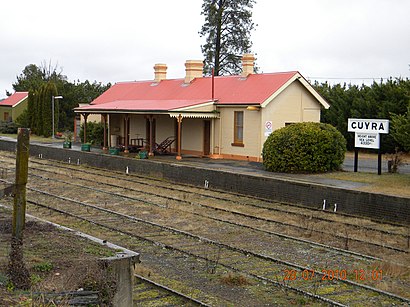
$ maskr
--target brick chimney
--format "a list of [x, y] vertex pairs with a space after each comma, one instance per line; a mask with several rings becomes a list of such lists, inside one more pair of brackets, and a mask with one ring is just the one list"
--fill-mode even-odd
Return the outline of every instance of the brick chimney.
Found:
[[159, 82], [166, 79], [167, 69], [167, 68], [166, 64], [155, 64], [154, 67], [154, 71], [155, 77], [154, 82]]
[[253, 54], [244, 54], [242, 57], [242, 77], [246, 78], [249, 75], [254, 73], [254, 64], [255, 58]]
[[187, 60], [185, 64], [186, 70], [185, 83], [190, 83], [193, 79], [197, 78], [201, 78], [203, 75], [203, 62], [200, 60]]

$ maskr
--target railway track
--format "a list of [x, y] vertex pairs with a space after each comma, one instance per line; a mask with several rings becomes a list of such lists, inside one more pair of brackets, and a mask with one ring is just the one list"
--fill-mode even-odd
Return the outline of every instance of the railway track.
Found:
[[[294, 228], [298, 230], [305, 231], [322, 235], [327, 235], [327, 232], [315, 229], [311, 229], [295, 225], [290, 225], [270, 218], [260, 217], [250, 214], [217, 207], [211, 205], [203, 204], [199, 202], [185, 199], [180, 197], [175, 197], [167, 195], [160, 195], [157, 193], [144, 191], [130, 187], [126, 187], [122, 185], [105, 182], [104, 183], [93, 181], [92, 185], [97, 187], [90, 187], [90, 184], [86, 187], [80, 184], [74, 184], [68, 181], [59, 179], [46, 177], [39, 175], [31, 174], [42, 179], [51, 180], [49, 179], [69, 185], [74, 185], [87, 188], [97, 192], [104, 193], [115, 194], [103, 189], [107, 186], [117, 188], [127, 191], [136, 192], [152, 197], [153, 196], [171, 201], [175, 201], [180, 204], [188, 205], [225, 213], [227, 213], [247, 219], [261, 221], [267, 223], [272, 223]], [[380, 249], [380, 253], [385, 253], [386, 250], [391, 250], [407, 254], [409, 253], [409, 237], [403, 234], [384, 231], [380, 231], [380, 234], [393, 237], [399, 242], [398, 246], [391, 246], [385, 243], [381, 244], [368, 241], [356, 238], [350, 238], [332, 233], [332, 240], [336, 239], [345, 244], [345, 248], [344, 252], [351, 253], [355, 253], [348, 250], [347, 244], [352, 242], [361, 245], [365, 244], [373, 248], [375, 247]], [[117, 196], [130, 199], [137, 201], [141, 201], [141, 198], [132, 197], [127, 195], [127, 193], [115, 193]], [[222, 220], [211, 216], [211, 214], [207, 214], [206, 217], [238, 225], [246, 226], [246, 225], [233, 222], [226, 220]], [[269, 233], [284, 236], [278, 232], [267, 231], [249, 226], [247, 227]], [[61, 175], [60, 173], [47, 170], [36, 169], [39, 171], [50, 173], [54, 175]], [[158, 203], [146, 201], [145, 202], [158, 207]], [[287, 238], [291, 238], [295, 240], [301, 240], [291, 236], [285, 236]], [[170, 203], [169, 202], [165, 204], [169, 207]], [[318, 244], [311, 241], [309, 242], [313, 244]], [[179, 210], [186, 212], [186, 210], [180, 209]], [[353, 226], [357, 229], [357, 224]], [[79, 179], [81, 180], [88, 181], [85, 179]], [[176, 209], [175, 205], [172, 209]], [[337, 250], [341, 250], [340, 248], [336, 248]]]
[[[125, 181], [129, 183], [148, 186], [154, 188], [166, 189], [166, 190], [192, 194], [199, 197], [209, 198], [215, 200], [226, 201], [235, 204], [253, 208], [264, 209], [271, 211], [284, 213], [315, 221], [331, 222], [335, 227], [350, 227], [367, 231], [365, 236], [378, 237], [381, 235], [396, 236], [406, 239], [404, 244], [409, 250], [410, 240], [410, 231], [408, 227], [402, 227], [401, 232], [396, 234], [394, 231], [378, 228], [381, 223], [373, 223], [369, 221], [363, 222], [364, 219], [356, 218], [361, 221], [359, 225], [348, 221], [357, 219], [348, 215], [338, 213], [337, 216], [331, 211], [307, 209], [293, 204], [289, 206], [285, 204], [268, 201], [267, 200], [251, 196], [246, 196], [231, 192], [202, 189], [194, 186], [180, 184], [176, 186], [160, 179], [144, 176], [137, 174], [128, 175], [117, 171], [111, 171], [108, 173], [104, 170], [89, 166], [85, 169], [69, 163], [63, 164], [56, 162], [40, 160], [32, 160], [32, 164], [38, 164], [41, 166], [53, 165], [65, 170], [81, 172], [82, 175], [100, 175], [106, 178]], [[281, 223], [287, 226], [291, 226], [298, 227], [298, 226], [287, 223]], [[391, 228], [398, 229], [398, 225], [391, 225]], [[299, 228], [306, 230], [311, 230], [307, 228], [299, 226]], [[383, 225], [384, 228], [389, 227], [388, 223]], [[13, 159], [13, 156], [6, 156]], [[217, 210], [222, 208], [214, 207]], [[373, 226], [365, 225], [372, 224]], [[330, 215], [330, 217], [325, 216]]]
[[134, 274], [135, 282], [133, 293], [133, 302], [135, 306], [149, 306], [154, 305], [158, 307], [164, 306], [165, 307], [176, 306], [174, 307], [187, 306], [199, 306], [206, 307], [211, 306], [205, 303], [192, 298], [186, 295], [164, 286], [153, 281], [141, 275]]
[[[186, 294], [183, 293], [170, 288], [141, 275], [134, 274], [133, 303], [134, 306], [139, 306], [174, 307], [188, 307], [199, 306], [208, 307], [213, 306], [209, 304], [194, 298], [192, 296], [193, 291]], [[220, 301], [214, 304], [219, 305]]]
[[[120, 187], [125, 190], [133, 191], [138, 190], [143, 194], [160, 196], [169, 200], [231, 214], [247, 219], [257, 220], [262, 223], [261, 228], [266, 229], [267, 223], [272, 228], [272, 232], [281, 231], [281, 226], [294, 228], [292, 234], [301, 234], [303, 238], [310, 237], [314, 234], [328, 245], [347, 250], [360, 252], [371, 247], [373, 252], [378, 251], [373, 255], [386, 257], [386, 250], [393, 250], [408, 254], [410, 242], [409, 228], [405, 229], [402, 226], [401, 232], [397, 233], [364, 225], [357, 225], [344, 221], [340, 221], [340, 216], [333, 216], [333, 219], [325, 218], [315, 215], [318, 213], [294, 212], [295, 208], [277, 208], [277, 203], [273, 209], [263, 205], [243, 202], [244, 196], [233, 195], [243, 200], [239, 201], [219, 195], [211, 196], [208, 191], [194, 187], [177, 188], [165, 182], [146, 178], [137, 178], [121, 174], [110, 175], [94, 169], [90, 171], [70, 165], [59, 166], [67, 171], [80, 173], [84, 180], [90, 175], [100, 175], [108, 178], [94, 178], [91, 184], [99, 182], [103, 185], [108, 185], [112, 187]], [[151, 192], [138, 187], [128, 187], [130, 183], [145, 186], [150, 186]], [[33, 170], [52, 173], [54, 177], [59, 172], [32, 167]], [[267, 212], [279, 212], [283, 215], [272, 217], [265, 217]], [[220, 204], [205, 202], [200, 199], [204, 197], [219, 202], [225, 202]], [[179, 192], [186, 194], [181, 196], [170, 196], [166, 191]], [[328, 232], [321, 229], [343, 229], [338, 233]], [[300, 217], [294, 223], [290, 222], [289, 215]], [[249, 209], [257, 207], [258, 212], [247, 213]], [[35, 161], [43, 167], [47, 165], [44, 161]], [[189, 197], [196, 196], [195, 201], [185, 200]], [[166, 194], [160, 195], [160, 189], [164, 189]], [[59, 175], [67, 175], [60, 170]], [[305, 208], [298, 211], [306, 211]], [[113, 180], [118, 182], [113, 184]]]
[[[30, 205], [37, 207], [36, 212], [46, 210], [48, 215], [50, 210], [56, 213], [82, 220], [107, 229], [156, 244], [164, 248], [176, 251], [208, 261], [213, 266], [220, 266], [231, 270], [240, 272], [260, 281], [279, 286], [333, 305], [352, 305], [370, 300], [372, 304], [395, 305], [410, 303], [410, 300], [361, 284], [352, 281], [347, 278], [348, 272], [335, 278], [327, 273], [259, 253], [254, 252], [223, 243], [215, 241], [173, 228], [146, 221], [78, 201], [32, 189], [36, 193], [57, 199], [53, 204], [46, 205], [38, 202], [28, 201]], [[289, 272], [288, 283], [282, 283], [283, 272]], [[372, 273], [375, 279], [381, 277], [375, 269]], [[268, 273], [262, 273], [260, 268], [269, 268]], [[202, 255], [218, 255], [217, 259]], [[349, 294], [355, 293], [353, 297], [345, 297]], [[292, 273], [300, 276], [293, 279]], [[331, 293], [327, 292], [332, 289]]]
[[[103, 228], [115, 230], [129, 236], [143, 233], [138, 239], [153, 243], [165, 248], [205, 261], [210, 267], [218, 267], [243, 274], [260, 283], [266, 283], [275, 288], [287, 289], [293, 293], [298, 293], [303, 297], [309, 296], [313, 299], [332, 304], [353, 305], [367, 300], [366, 297], [377, 297], [377, 301], [368, 301], [373, 303], [390, 304], [407, 304], [409, 300], [373, 288], [354, 281], [354, 272], [342, 268], [339, 270], [326, 268], [322, 265], [316, 267], [303, 265], [287, 261], [272, 256], [265, 247], [257, 251], [249, 250], [249, 244], [241, 246], [237, 241], [223, 240], [216, 235], [213, 239], [180, 229], [158, 224], [156, 230], [142, 228], [138, 230], [134, 229], [136, 223], [153, 226], [152, 222], [119, 213], [123, 206], [128, 206], [131, 212], [142, 209], [147, 210], [156, 204], [159, 211], [173, 211], [170, 201], [180, 201], [185, 207], [192, 201], [184, 200], [184, 195], [179, 199], [169, 199], [160, 201], [153, 193], [141, 193], [133, 196], [125, 195], [123, 187], [126, 182], [136, 184], [132, 182], [133, 177], [115, 173], [119, 181], [118, 185], [105, 183], [114, 191], [102, 190], [100, 181], [98, 188], [90, 186], [99, 181], [98, 177], [88, 184], [87, 190], [91, 188], [99, 195], [96, 202], [101, 203], [101, 194], [106, 194], [107, 199], [102, 208], [90, 204], [90, 200], [85, 201], [57, 195], [57, 190], [55, 183], [65, 186], [63, 190], [69, 189], [70, 183], [57, 178], [61, 175], [70, 176], [79, 182], [75, 188], [79, 189], [87, 184], [77, 179], [74, 173], [79, 172], [84, 173], [84, 169], [76, 166], [67, 166], [66, 173], [58, 174], [59, 171], [45, 170], [46, 167], [55, 168], [60, 166], [47, 164], [42, 161], [44, 170], [32, 169], [36, 172], [42, 171], [48, 173], [49, 177], [43, 175], [33, 174], [39, 186], [34, 188], [28, 195], [32, 206], [36, 207], [36, 212], [43, 212], [47, 215], [53, 210], [53, 214], [68, 216], [88, 222]], [[218, 223], [219, 227], [238, 233], [238, 228], [245, 226], [214, 219], [212, 223]], [[372, 257], [365, 257], [347, 253], [345, 263], [354, 263], [356, 258], [363, 262], [372, 260]], [[342, 252], [334, 249], [325, 257], [337, 256], [341, 257]], [[124, 225], [128, 223], [132, 224], [129, 231], [122, 227], [118, 229], [116, 225]], [[261, 244], [271, 243], [282, 244], [270, 239], [266, 241], [254, 241]], [[378, 270], [372, 270], [374, 280], [380, 278]], [[309, 255], [315, 255], [313, 250], [304, 245], [301, 249], [309, 250]], [[133, 209], [132, 204], [138, 203], [138, 198], [145, 199], [145, 203], [141, 202]], [[178, 191], [187, 193], [188, 188], [184, 187]], [[199, 193], [207, 194], [210, 198], [210, 191], [205, 190]], [[146, 202], [147, 195], [151, 196], [150, 205]], [[227, 201], [227, 199], [217, 195], [216, 199]], [[56, 200], [49, 205], [50, 198], [58, 199], [58, 205]], [[354, 298], [346, 298], [349, 293], [354, 293]], [[248, 228], [248, 231], [257, 232], [257, 228]], [[218, 209], [213, 209], [208, 206], [206, 210], [222, 211]], [[296, 244], [308, 244], [313, 242], [300, 242]], [[205, 219], [205, 215], [201, 214], [198, 218]], [[87, 211], [79, 215], [80, 209]], [[160, 189], [161, 185], [157, 184], [156, 189]], [[86, 195], [90, 192], [83, 192], [79, 193]], [[243, 202], [245, 198], [237, 196]], [[321, 253], [326, 250], [323, 245]], [[92, 169], [90, 172], [100, 173]], [[113, 209], [104, 209], [109, 207]], [[360, 273], [359, 269], [356, 274]]]

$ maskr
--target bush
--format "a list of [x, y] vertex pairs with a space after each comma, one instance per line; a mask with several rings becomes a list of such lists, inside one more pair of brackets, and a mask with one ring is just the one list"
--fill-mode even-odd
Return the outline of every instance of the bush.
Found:
[[[103, 123], [93, 122], [87, 122], [87, 134], [86, 139], [87, 137], [87, 143], [91, 143], [100, 146], [104, 145], [103, 144], [103, 139], [104, 127]], [[83, 137], [84, 135], [83, 131], [84, 127], [84, 124], [81, 125], [80, 133], [81, 141], [84, 142]]]
[[263, 163], [267, 170], [275, 172], [297, 173], [302, 172], [311, 173], [332, 171], [340, 169], [343, 162], [346, 149], [346, 141], [342, 134], [335, 128], [329, 124], [317, 123], [296, 123], [275, 131], [269, 136], [264, 144], [262, 153], [263, 159]]
[[19, 126], [15, 123], [10, 121], [0, 121], [0, 133], [9, 134], [16, 134], [18, 130]]
[[21, 115], [16, 118], [15, 123], [16, 123], [18, 127], [22, 127], [31, 128], [30, 126], [30, 122], [28, 110], [26, 108], [21, 114]]

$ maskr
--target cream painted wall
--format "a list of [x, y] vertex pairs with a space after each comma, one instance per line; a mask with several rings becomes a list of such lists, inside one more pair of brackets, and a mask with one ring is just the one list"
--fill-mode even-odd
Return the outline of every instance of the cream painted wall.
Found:
[[[159, 144], [167, 138], [170, 137], [176, 137], [175, 132], [175, 125], [176, 119], [172, 118], [168, 115], [159, 115], [156, 120], [156, 142]], [[176, 147], [174, 145], [174, 143], [172, 147]]]
[[[220, 142], [221, 144], [221, 154], [226, 155], [238, 155], [244, 158], [251, 157], [261, 158], [262, 147], [267, 137], [265, 134], [265, 121], [272, 121], [274, 130], [284, 127], [286, 123], [305, 122], [311, 121], [316, 122], [320, 122], [320, 104], [305, 88], [299, 81], [295, 81], [290, 85], [270, 103], [259, 111], [252, 111], [248, 110], [244, 107], [219, 107], [221, 120], [215, 120], [214, 139], [215, 139], [214, 148], [214, 153], [219, 154], [218, 148]], [[244, 111], [244, 147], [232, 146], [234, 134], [234, 111]], [[220, 141], [219, 136], [220, 132], [222, 136]]]
[[[174, 136], [174, 122], [177, 120], [168, 116], [170, 115], [156, 115], [156, 142], [159, 143], [169, 136]], [[130, 139], [136, 138], [140, 138], [147, 139], [146, 130], [146, 119], [145, 115], [134, 114], [130, 116]], [[115, 135], [124, 136], [124, 114], [110, 114], [110, 133]]]
[[203, 119], [184, 118], [182, 122], [182, 140], [181, 144], [182, 150], [196, 151], [203, 152], [203, 134], [204, 128]]
[[[144, 116], [142, 115], [130, 115], [130, 139], [138, 138], [142, 138], [146, 139], [146, 120]], [[123, 130], [123, 126], [122, 124], [122, 128]]]
[[[98, 122], [96, 123], [102, 122], [101, 118], [101, 114], [89, 114], [87, 118], [87, 122], [89, 123], [90, 122]], [[84, 117], [82, 116], [80, 116], [80, 118], [81, 126], [84, 122]]]
[[[239, 155], [245, 157], [259, 157], [261, 153], [260, 146], [260, 139], [261, 111], [252, 111], [248, 110], [244, 107], [222, 107], [219, 108], [221, 120], [216, 120], [215, 131], [215, 145], [218, 146], [219, 139], [220, 125], [222, 125], [221, 154], [226, 155]], [[244, 111], [244, 136], [243, 141], [244, 147], [234, 146], [232, 144], [234, 140], [234, 111]], [[218, 148], [215, 148], [214, 153], [218, 154]]]
[[23, 112], [27, 107], [28, 105], [28, 100], [27, 98], [12, 107], [8, 106], [0, 106], [0, 121], [3, 121], [4, 119], [4, 113], [8, 113], [8, 115], [11, 119], [14, 122]]
[[262, 114], [262, 121], [260, 133], [262, 137], [261, 147], [268, 136], [264, 136], [266, 121], [272, 121], [274, 131], [285, 126], [286, 123], [305, 122], [320, 122], [320, 104], [306, 89], [299, 81], [295, 81], [290, 85], [271, 102], [266, 107], [261, 110]]
[[11, 118], [12, 118], [12, 108], [10, 107], [1, 106], [0, 109], [0, 121], [4, 121], [4, 114], [7, 113], [8, 113], [8, 117]]

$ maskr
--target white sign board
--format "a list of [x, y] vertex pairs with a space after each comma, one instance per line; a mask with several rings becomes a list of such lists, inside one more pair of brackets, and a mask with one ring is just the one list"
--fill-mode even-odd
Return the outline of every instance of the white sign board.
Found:
[[380, 137], [379, 133], [366, 133], [356, 132], [355, 135], [355, 147], [364, 148], [366, 148], [379, 149], [380, 145]]
[[388, 134], [389, 132], [389, 120], [379, 119], [361, 119], [349, 118], [348, 121], [348, 132], [364, 133], [368, 133], [379, 134], [379, 133]]
[[266, 121], [265, 124], [265, 129], [264, 136], [268, 136], [272, 133], [273, 129], [273, 125], [272, 121]]

